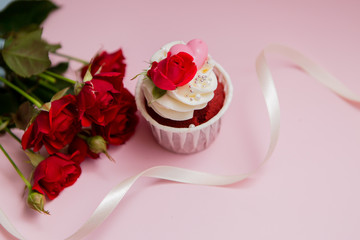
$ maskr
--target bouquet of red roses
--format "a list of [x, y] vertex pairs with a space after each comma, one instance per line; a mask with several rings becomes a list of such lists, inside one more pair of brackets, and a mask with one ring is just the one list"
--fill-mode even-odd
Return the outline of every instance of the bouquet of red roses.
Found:
[[[5, 9], [0, 12], [0, 37], [3, 41], [3, 46], [0, 50], [0, 100], [9, 102], [9, 105], [2, 105], [0, 109], [0, 132], [6, 132], [18, 140], [29, 158], [34, 170], [29, 180], [26, 179], [4, 148], [0, 145], [1, 149], [25, 183], [28, 190], [28, 196], [27, 201], [30, 207], [40, 212], [49, 213], [44, 209], [45, 197], [52, 199], [56, 198], [63, 189], [75, 183], [81, 173], [80, 164], [87, 158], [98, 158], [100, 153], [104, 153], [111, 159], [107, 152], [109, 144], [117, 145], [124, 144], [133, 134], [138, 121], [134, 97], [124, 86], [123, 82], [126, 66], [121, 48], [110, 54], [104, 51], [96, 55], [90, 63], [76, 58], [58, 53], [60, 46], [47, 43], [41, 36], [42, 31], [41, 24], [46, 18], [57, 6], [50, 1], [16, 1], [9, 4]], [[80, 69], [81, 83], [62, 76], [68, 67], [69, 61], [81, 61], [85, 65]], [[53, 66], [49, 58], [49, 53], [64, 57], [66, 61]], [[25, 129], [21, 141], [10, 129], [15, 128]], [[39, 152], [44, 146], [47, 155]], [[15, 18], [21, 14], [25, 18]]]

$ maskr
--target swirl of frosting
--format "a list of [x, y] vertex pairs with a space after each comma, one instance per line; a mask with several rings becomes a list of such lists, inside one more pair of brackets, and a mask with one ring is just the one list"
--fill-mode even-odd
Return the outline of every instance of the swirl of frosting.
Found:
[[[217, 87], [217, 78], [213, 70], [215, 63], [209, 55], [205, 62], [197, 72], [192, 80], [184, 86], [178, 87], [174, 90], [169, 90], [162, 96], [156, 99], [153, 95], [154, 84], [150, 78], [146, 76], [143, 80], [142, 90], [149, 106], [158, 114], [163, 117], [169, 119], [179, 121], [187, 120], [193, 118], [194, 111], [205, 108], [208, 102], [211, 101], [214, 96], [214, 92]], [[181, 41], [175, 41], [165, 45], [152, 56], [151, 63], [155, 61], [159, 62], [167, 57], [167, 54], [172, 46], [179, 44], [186, 44]]]

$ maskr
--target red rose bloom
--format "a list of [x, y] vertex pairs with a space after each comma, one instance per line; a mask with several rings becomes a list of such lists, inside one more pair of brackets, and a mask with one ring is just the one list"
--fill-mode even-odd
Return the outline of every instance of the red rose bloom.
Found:
[[164, 90], [174, 90], [178, 87], [186, 84], [192, 80], [195, 75], [197, 71], [197, 67], [193, 61], [193, 57], [187, 53], [181, 52], [171, 57], [169, 52], [167, 56], [168, 57], [159, 62], [152, 62], [152, 67], [147, 73], [157, 87]]
[[[121, 73], [121, 81], [125, 75], [125, 71], [126, 65], [124, 62], [125, 58], [124, 59], [123, 53], [121, 49], [120, 49], [115, 52], [110, 54], [105, 51], [102, 52], [93, 59], [91, 63], [91, 75], [95, 75], [99, 69], [100, 67], [100, 73], [107, 72], [116, 72]], [[81, 70], [81, 75], [82, 79], [85, 75], [88, 69], [89, 65], [85, 65]]]
[[42, 194], [45, 194], [49, 199], [53, 199], [57, 197], [62, 190], [66, 187], [70, 186], [76, 182], [81, 173], [81, 169], [79, 165], [71, 160], [79, 153], [77, 152], [70, 156], [59, 153], [50, 156], [44, 160], [39, 163], [34, 172], [33, 177], [34, 181], [32, 189]]
[[138, 118], [136, 114], [135, 114], [137, 110], [134, 97], [127, 89], [123, 89], [120, 96], [119, 101], [119, 109], [115, 118], [105, 126], [100, 126], [95, 124], [94, 123], [92, 127], [95, 135], [99, 135], [103, 137], [107, 142], [107, 143], [117, 145], [124, 144], [134, 133], [136, 126], [138, 122]]
[[[75, 153], [76, 151], [80, 152], [75, 156], [73, 157], [73, 161], [74, 161], [80, 164], [86, 157], [90, 157], [94, 159], [99, 158], [99, 154], [93, 153], [95, 152], [90, 151], [89, 147], [86, 141], [81, 138], [77, 136], [75, 136], [73, 140], [69, 145], [68, 149], [68, 153], [71, 154]], [[81, 134], [86, 135], [85, 133], [81, 133]]]
[[93, 123], [103, 126], [114, 119], [117, 113], [119, 106], [119, 102], [120, 92], [123, 88], [123, 84], [120, 78], [122, 74], [118, 73], [111, 72], [109, 73], [101, 73], [94, 76], [92, 80], [85, 83], [80, 92], [77, 96], [78, 102], [79, 114], [82, 126], [89, 127]]
[[80, 131], [81, 126], [78, 117], [78, 113], [76, 105], [76, 97], [72, 95], [67, 95], [58, 100], [51, 102], [51, 107], [49, 112], [45, 111], [41, 111], [34, 121], [25, 132], [22, 138], [22, 145], [23, 149], [33, 148], [34, 151], [39, 151], [43, 144], [49, 154], [54, 154], [71, 142], [76, 134]]

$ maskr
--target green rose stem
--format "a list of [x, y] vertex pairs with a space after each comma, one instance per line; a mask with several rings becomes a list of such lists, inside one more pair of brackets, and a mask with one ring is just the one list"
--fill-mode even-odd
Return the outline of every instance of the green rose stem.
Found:
[[39, 73], [41, 74], [38, 74], [38, 76], [51, 83], [55, 84], [56, 83], [56, 79], [53, 77], [47, 75], [43, 73]]
[[54, 86], [49, 84], [46, 80], [40, 79], [38, 82], [40, 85], [50, 90], [51, 90], [56, 93], [57, 91], [58, 93], [59, 89], [55, 87]]
[[[45, 210], [44, 207], [46, 200], [44, 195], [36, 191], [32, 190], [32, 188], [31, 184], [25, 177], [12, 159], [0, 143], [0, 148], [4, 154], [10, 162], [18, 174], [24, 182], [28, 190], [28, 194], [27, 201], [28, 205], [33, 209], [41, 213], [50, 214], [49, 211]], [[7, 128], [4, 130], [8, 133], [16, 140], [21, 144], [21, 140], [9, 129]], [[28, 149], [29, 153], [27, 153], [28, 157], [30, 153], [35, 154], [32, 150]]]
[[38, 107], [40, 109], [43, 104], [27, 93], [15, 85], [13, 84], [9, 81], [2, 77], [0, 77], [0, 81], [1, 81], [8, 86], [26, 98], [32, 103]]
[[75, 57], [64, 54], [63, 54], [56, 52], [52, 52], [52, 54], [65, 58], [70, 59], [68, 60], [73, 60], [83, 64], [87, 65], [90, 63], [86, 61]]
[[[22, 144], [21, 139], [14, 134], [7, 126], [5, 129], [5, 130], [9, 135], [13, 137], [16, 141], [20, 143], [20, 145]], [[25, 152], [26, 154], [26, 151], [30, 152], [32, 154], [36, 154], [33, 150], [29, 149], [28, 148]]]
[[[30, 149], [27, 149], [24, 151], [26, 155], [27, 155], [29, 159], [31, 164], [35, 167], [43, 160], [45, 159], [41, 154], [37, 153]], [[17, 141], [21, 144], [21, 139], [16, 136], [10, 129], [6, 127], [5, 130], [5, 131]]]
[[34, 90], [32, 86], [32, 88], [28, 88], [16, 75], [14, 78], [14, 85], [15, 85], [21, 89], [25, 91], [27, 91], [25, 92], [34, 98], [34, 99], [41, 103], [43, 102], [35, 95], [31, 95], [31, 94], [33, 91]]
[[[55, 93], [59, 91], [59, 89], [52, 85], [50, 85], [55, 83], [56, 83], [56, 79], [48, 76], [44, 77], [43, 76], [39, 74], [38, 76], [40, 77], [39, 79], [29, 78], [29, 80], [34, 81], [39, 84], [39, 85], [44, 87], [50, 90], [55, 92]], [[16, 82], [18, 86], [22, 88], [22, 89], [26, 89], [26, 87], [21, 81], [17, 80]], [[35, 97], [37, 96], [32, 96], [37, 99], [39, 99]], [[50, 81], [50, 84], [49, 83]]]
[[16, 136], [10, 129], [6, 127], [5, 130], [5, 131], [17, 141], [21, 144], [21, 139]]
[[46, 72], [42, 73], [51, 77], [53, 77], [60, 80], [73, 84], [76, 84], [76, 81], [73, 80], [65, 77], [61, 75], [48, 71], [44, 71]]
[[0, 148], [4, 154], [10, 162], [15, 169], [16, 171], [24, 182], [26, 186], [30, 192], [32, 191], [32, 187], [30, 183], [24, 176], [13, 160], [11, 158], [1, 144], [0, 143]]
[[4, 154], [10, 162], [14, 168], [25, 184], [29, 192], [28, 195], [27, 202], [31, 208], [37, 211], [42, 213], [49, 214], [48, 210], [44, 210], [45, 201], [45, 196], [37, 191], [33, 191], [30, 183], [24, 176], [20, 170], [12, 159], [0, 143], [0, 148]]

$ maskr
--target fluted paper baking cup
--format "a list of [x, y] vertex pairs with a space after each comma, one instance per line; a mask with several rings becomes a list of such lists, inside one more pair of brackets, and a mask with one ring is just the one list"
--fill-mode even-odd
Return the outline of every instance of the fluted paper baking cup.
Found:
[[137, 108], [150, 126], [155, 140], [163, 147], [175, 153], [193, 153], [201, 151], [207, 148], [215, 139], [220, 131], [221, 123], [221, 118], [228, 108], [232, 98], [233, 90], [230, 78], [226, 71], [222, 68], [220, 64], [215, 63], [214, 71], [218, 78], [219, 82], [224, 84], [225, 98], [223, 106], [219, 112], [212, 118], [208, 121], [195, 127], [189, 128], [178, 128], [161, 125], [150, 116], [147, 111], [145, 106], [146, 102], [145, 98], [141, 89], [143, 79], [139, 79], [136, 88], [135, 96]]

